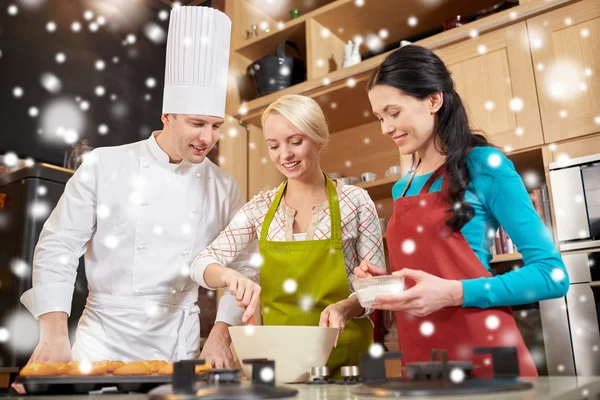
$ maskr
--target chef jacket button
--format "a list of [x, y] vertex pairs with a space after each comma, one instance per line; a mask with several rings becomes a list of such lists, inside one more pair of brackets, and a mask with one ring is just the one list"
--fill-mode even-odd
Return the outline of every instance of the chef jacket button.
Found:
[[195, 209], [192, 209], [192, 213], [195, 214], [197, 213], [197, 209], [193, 208]]
[[189, 251], [185, 250], [181, 252], [182, 256], [185, 256], [189, 254]]
[[174, 288], [171, 292], [172, 295], [175, 295], [177, 292]]
[[141, 166], [144, 168], [149, 168], [149, 164], [147, 163], [145, 163]]
[[144, 200], [144, 202], [143, 200], [140, 204], [143, 206], [145, 206], [149, 204], [148, 202]]
[[196, 176], [198, 178], [200, 178], [201, 174], [199, 173], [197, 173]]
[[135, 291], [134, 289], [134, 294], [137, 295], [141, 294], [140, 293], [140, 290], [136, 289]]
[[138, 245], [137, 248], [137, 250], [143, 250], [147, 247], [143, 245], [142, 245]]

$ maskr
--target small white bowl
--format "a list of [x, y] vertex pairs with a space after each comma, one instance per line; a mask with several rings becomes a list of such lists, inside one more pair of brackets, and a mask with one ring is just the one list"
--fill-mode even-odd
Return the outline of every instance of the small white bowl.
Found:
[[367, 308], [374, 304], [376, 297], [381, 296], [395, 295], [404, 291], [404, 278], [392, 275], [387, 275], [385, 276], [378, 276], [360, 279], [355, 279], [353, 286], [360, 302], [361, 306]]

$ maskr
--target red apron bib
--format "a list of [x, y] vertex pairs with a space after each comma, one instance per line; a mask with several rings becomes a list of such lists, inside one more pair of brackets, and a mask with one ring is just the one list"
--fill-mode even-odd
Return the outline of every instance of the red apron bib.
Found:
[[[412, 181], [412, 175], [400, 198], [395, 201], [393, 213], [386, 231], [387, 241], [392, 272], [407, 268], [420, 270], [445, 279], [460, 280], [492, 276], [490, 272], [483, 266], [460, 231], [454, 233], [445, 223], [449, 216], [449, 205], [447, 201], [449, 179], [443, 166], [429, 177], [420, 193], [415, 196], [403, 197]], [[519, 360], [520, 376], [537, 376], [537, 369], [518, 329], [510, 307], [499, 307], [484, 309], [472, 307], [466, 308], [458, 306], [443, 308], [424, 317], [416, 317], [403, 312], [396, 313], [400, 349], [406, 362], [431, 361], [431, 349], [446, 349], [449, 360], [472, 360], [476, 367], [473, 372], [477, 376], [490, 376], [491, 372], [491, 355], [472, 355], [472, 348], [512, 346], [516, 347]], [[434, 180], [443, 175], [442, 192], [429, 192]], [[407, 282], [406, 288], [414, 286], [414, 282]]]

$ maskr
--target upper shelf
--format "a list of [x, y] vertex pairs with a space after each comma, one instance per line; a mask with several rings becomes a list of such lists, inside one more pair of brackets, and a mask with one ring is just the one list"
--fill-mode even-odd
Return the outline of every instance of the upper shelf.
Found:
[[373, 201], [379, 200], [392, 197], [392, 188], [397, 181], [402, 177], [398, 175], [393, 175], [384, 178], [375, 180], [370, 182], [360, 183], [356, 185], [366, 190]]
[[[259, 125], [261, 111], [283, 94], [303, 94], [316, 99], [322, 105], [330, 124], [330, 131], [334, 132], [374, 121], [373, 116], [365, 117], [365, 110], [369, 113], [371, 109], [367, 97], [352, 95], [358, 91], [364, 91], [369, 74], [395, 49], [366, 60], [354, 66], [334, 71], [325, 76], [300, 83], [280, 91], [243, 103], [234, 115], [245, 122]], [[285, 24], [283, 30], [273, 32], [247, 41], [236, 50], [241, 54], [251, 54], [262, 51], [264, 44], [274, 45], [287, 34], [288, 30], [303, 26], [308, 18], [313, 18], [323, 24], [330, 25], [331, 32], [336, 34], [335, 21], [343, 21], [347, 25], [352, 17], [357, 19], [359, 27], [345, 28], [353, 32], [363, 29], [375, 29], [378, 19], [377, 12], [384, 12], [381, 4], [398, 0], [365, 0], [365, 5], [361, 8], [356, 6], [353, 0], [337, 0]], [[434, 50], [457, 42], [470, 39], [473, 30], [481, 34], [521, 21], [573, 1], [574, 0], [556, 0], [551, 2], [544, 0], [535, 0], [527, 3], [430, 37], [414, 42], [417, 44]], [[455, 3], [449, 0], [442, 0], [427, 2], [420, 0], [406, 0], [406, 4], [420, 4], [419, 9], [404, 9], [404, 0], [394, 10], [394, 14], [400, 14], [400, 10], [411, 10], [404, 15], [422, 16], [416, 27], [420, 29], [431, 23], [422, 9], [424, 4], [434, 3], [440, 8], [442, 3], [450, 10], [454, 10]], [[482, 3], [462, 0], [455, 4], [470, 4], [470, 8], [483, 8], [488, 4], [487, 0]], [[391, 36], [392, 28], [395, 35], [400, 35], [400, 29], [412, 29], [404, 22], [399, 27], [388, 27]], [[389, 18], [389, 4], [386, 12]], [[476, 7], [470, 3], [479, 3]]]
[[301, 16], [305, 15], [332, 2], [331, 0], [287, 0], [283, 1], [279, 0], [245, 0], [247, 1], [274, 21], [283, 22], [291, 20], [290, 11], [294, 9], [298, 10]]

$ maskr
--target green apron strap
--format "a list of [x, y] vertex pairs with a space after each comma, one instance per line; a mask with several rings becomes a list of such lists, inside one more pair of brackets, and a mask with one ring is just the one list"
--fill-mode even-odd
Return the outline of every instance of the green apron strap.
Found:
[[285, 191], [287, 184], [287, 179], [282, 185], [268, 211], [263, 222], [261, 235], [260, 240], [262, 241], [266, 240], [267, 236], [268, 230], [276, 212]]

